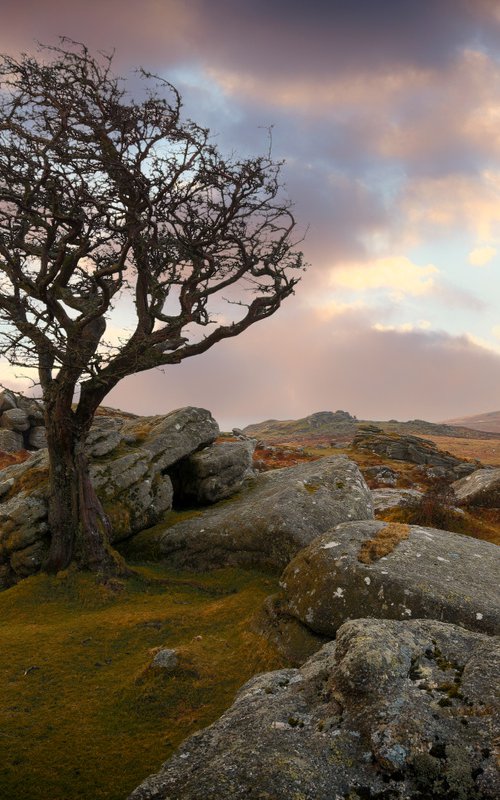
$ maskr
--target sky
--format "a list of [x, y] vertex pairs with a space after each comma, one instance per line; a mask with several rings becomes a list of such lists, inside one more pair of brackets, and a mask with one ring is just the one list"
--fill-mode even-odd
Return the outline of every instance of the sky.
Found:
[[[182, 92], [185, 115], [211, 129], [221, 150], [249, 156], [268, 151], [268, 128], [272, 126], [273, 157], [286, 160], [283, 177], [301, 231], [308, 231], [302, 245], [309, 267], [293, 297], [287, 300], [276, 315], [206, 353], [179, 365], [127, 378], [108, 395], [106, 404], [143, 414], [164, 413], [187, 404], [209, 408], [223, 429], [271, 418], [294, 419], [316, 411], [344, 409], [362, 419], [444, 419], [500, 409], [500, 2], [494, 0], [230, 0], [1, 0], [0, 52], [33, 51], [35, 40], [52, 45], [63, 34], [96, 49], [115, 50], [115, 69], [124, 75], [139, 65], [165, 76]], [[6, 365], [0, 365], [0, 381], [15, 388], [20, 384]]]

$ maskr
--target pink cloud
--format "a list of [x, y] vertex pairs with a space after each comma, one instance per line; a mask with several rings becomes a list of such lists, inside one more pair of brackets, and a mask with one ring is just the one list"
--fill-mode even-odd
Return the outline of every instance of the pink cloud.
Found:
[[293, 308], [255, 327], [237, 340], [223, 343], [202, 358], [185, 362], [162, 373], [150, 373], [124, 380], [111, 394], [105, 402], [141, 413], [162, 413], [186, 404], [208, 407], [224, 427], [245, 424], [267, 418], [298, 418], [317, 410], [342, 408], [364, 419], [408, 419], [417, 417], [435, 420], [476, 412], [478, 408], [492, 406], [491, 398], [500, 396], [500, 357], [474, 344], [465, 337], [454, 337], [434, 331], [374, 331], [368, 318], [361, 312], [347, 313], [328, 318]]

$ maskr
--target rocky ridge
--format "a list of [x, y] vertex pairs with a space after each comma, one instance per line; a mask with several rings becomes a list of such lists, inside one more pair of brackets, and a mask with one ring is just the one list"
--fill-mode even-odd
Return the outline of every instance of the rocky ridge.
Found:
[[268, 420], [248, 425], [242, 430], [243, 434], [272, 443], [295, 441], [329, 441], [344, 442], [351, 441], [354, 435], [364, 426], [374, 426], [388, 433], [392, 433], [404, 436], [431, 436], [482, 439], [499, 439], [500, 432], [496, 426], [489, 430], [481, 429], [460, 424], [434, 423], [418, 419], [403, 422], [395, 420], [383, 421], [374, 421], [360, 420], [346, 411], [339, 410], [335, 412], [327, 411], [316, 412], [306, 417], [296, 420]]

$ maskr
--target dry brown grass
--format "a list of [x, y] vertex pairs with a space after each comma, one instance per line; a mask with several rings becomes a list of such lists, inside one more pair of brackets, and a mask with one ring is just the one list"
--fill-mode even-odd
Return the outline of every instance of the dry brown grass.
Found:
[[495, 439], [458, 438], [438, 436], [428, 436], [426, 437], [434, 442], [440, 450], [446, 450], [457, 457], [473, 460], [477, 459], [486, 465], [496, 466], [500, 467], [500, 433], [499, 438]]
[[364, 542], [358, 554], [358, 561], [367, 564], [372, 563], [387, 555], [393, 551], [399, 542], [408, 538], [410, 531], [409, 525], [397, 523], [389, 523], [380, 529], [376, 536]]

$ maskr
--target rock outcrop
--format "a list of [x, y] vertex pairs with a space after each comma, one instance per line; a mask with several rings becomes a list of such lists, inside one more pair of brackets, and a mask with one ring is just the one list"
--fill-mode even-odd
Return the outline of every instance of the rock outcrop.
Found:
[[260, 423], [249, 425], [243, 429], [243, 433], [248, 436], [270, 442], [302, 441], [335, 439], [350, 440], [356, 431], [357, 418], [345, 411], [337, 410], [336, 412], [326, 411], [316, 412], [302, 419], [282, 421], [276, 420], [268, 420]]
[[7, 452], [13, 452], [24, 449], [37, 450], [46, 446], [43, 408], [41, 404], [34, 399], [21, 396], [4, 389], [0, 394], [0, 450]]
[[[169, 471], [176, 463], [203, 446], [211, 444], [219, 434], [218, 426], [209, 412], [202, 409], [187, 407], [163, 416], [132, 419], [97, 417], [88, 438], [91, 478], [103, 505], [111, 520], [115, 542], [153, 525], [172, 507], [173, 489]], [[0, 588], [4, 588], [39, 569], [47, 546], [47, 531], [48, 459], [46, 450], [42, 450], [23, 463], [10, 466], [0, 471]]]
[[474, 472], [470, 475], [455, 482], [452, 485], [457, 502], [461, 505], [465, 505], [492, 508], [500, 508], [500, 468], [495, 469], [481, 469]]
[[352, 443], [353, 448], [361, 451], [373, 453], [386, 458], [398, 461], [402, 461], [433, 468], [433, 477], [441, 476], [458, 479], [472, 472], [477, 469], [477, 464], [456, 457], [447, 452], [439, 450], [433, 441], [410, 435], [400, 435], [396, 433], [387, 433], [375, 425], [360, 425]]
[[500, 598], [498, 592], [500, 573], [500, 549], [495, 545], [469, 537], [436, 529], [376, 521], [341, 524], [318, 537], [291, 561], [281, 577], [282, 592], [281, 605], [283, 612], [297, 619], [314, 632], [331, 637], [344, 622], [360, 617], [372, 617], [389, 619], [428, 618], [454, 623], [473, 630], [492, 634], [500, 632]]
[[283, 568], [294, 555], [321, 533], [340, 521], [372, 519], [373, 515], [371, 494], [357, 466], [345, 456], [332, 456], [312, 462], [260, 474], [249, 483], [241, 493], [213, 508], [195, 513], [186, 519], [166, 528], [162, 526], [152, 531], [145, 531], [126, 543], [126, 557], [165, 560], [173, 566], [194, 569], [204, 569], [226, 565], [264, 565]]
[[250, 798], [294, 800], [490, 800], [500, 796], [500, 782], [495, 763], [495, 739], [500, 732], [495, 686], [499, 685], [499, 640], [434, 621], [421, 620], [408, 622], [359, 619], [340, 628], [336, 642], [328, 643], [299, 669], [287, 669], [256, 676], [241, 689], [232, 707], [213, 725], [189, 738], [155, 776], [149, 777], [129, 796], [130, 800], [239, 800]]

